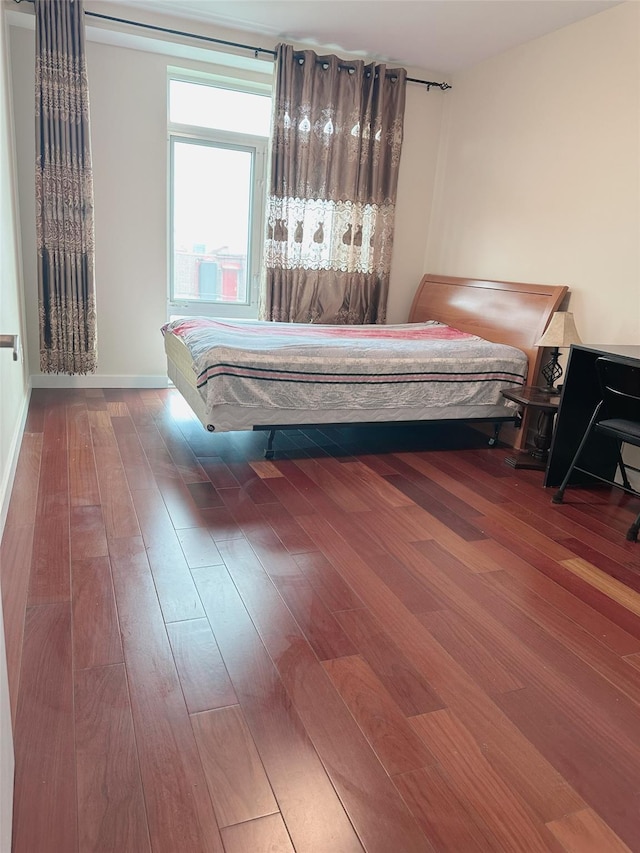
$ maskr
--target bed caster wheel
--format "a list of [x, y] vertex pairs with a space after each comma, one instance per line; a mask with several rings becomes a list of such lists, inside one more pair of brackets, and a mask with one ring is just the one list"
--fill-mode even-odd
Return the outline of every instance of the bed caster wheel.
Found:
[[493, 427], [493, 434], [488, 441], [488, 445], [491, 447], [495, 446], [498, 442], [499, 436], [501, 429], [501, 423], [495, 423]]

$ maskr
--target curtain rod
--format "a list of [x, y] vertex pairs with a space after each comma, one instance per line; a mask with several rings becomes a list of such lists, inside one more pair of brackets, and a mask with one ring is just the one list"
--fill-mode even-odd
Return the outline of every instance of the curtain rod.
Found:
[[[85, 10], [84, 15], [108, 21], [179, 36], [195, 39], [206, 42], [252, 51], [256, 59], [260, 53], [267, 54], [273, 58], [277, 55], [275, 50], [229, 41], [203, 35], [125, 19]], [[443, 82], [437, 82], [408, 77], [406, 81], [426, 85], [428, 90], [433, 87], [445, 90], [452, 88], [450, 84]], [[24, 0], [13, 0], [19, 4]], [[26, 0], [32, 4], [35, 0]]]

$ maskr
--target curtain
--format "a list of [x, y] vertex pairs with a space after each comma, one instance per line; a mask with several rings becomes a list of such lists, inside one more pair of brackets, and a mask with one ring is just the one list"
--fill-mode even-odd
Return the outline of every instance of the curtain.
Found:
[[96, 370], [96, 322], [94, 272], [93, 184], [90, 146], [88, 84], [85, 55], [84, 12], [82, 0], [35, 0], [36, 27], [36, 213], [40, 338], [40, 364], [42, 372], [87, 373]]
[[387, 70], [385, 65], [344, 62], [335, 56], [318, 56], [311, 50], [296, 52], [288, 45], [278, 46], [270, 187], [267, 206], [266, 273], [262, 318], [278, 321], [330, 323], [334, 324], [385, 323], [398, 173], [401, 149], [407, 72], [403, 69]]

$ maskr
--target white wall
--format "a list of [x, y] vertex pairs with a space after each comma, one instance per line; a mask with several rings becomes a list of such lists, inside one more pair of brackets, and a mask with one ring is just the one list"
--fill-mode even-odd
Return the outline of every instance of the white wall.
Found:
[[[0, 334], [18, 334], [23, 338], [21, 303], [22, 286], [19, 257], [20, 252], [14, 189], [13, 134], [11, 114], [7, 36], [4, 7], [0, 7], [0, 221], [2, 225], [0, 232]], [[0, 539], [3, 532], [29, 394], [26, 368], [21, 360], [13, 362], [11, 350], [1, 349], [0, 355]], [[11, 841], [14, 761], [6, 662], [4, 630], [0, 598], [0, 851], [10, 851]]]
[[438, 273], [530, 282], [565, 284], [571, 288], [570, 306], [584, 343], [640, 343], [640, 4], [631, 1], [495, 57], [454, 78], [452, 98], [448, 99], [436, 198], [431, 218], [425, 267]]
[[[159, 329], [166, 318], [167, 266], [167, 66], [179, 66], [211, 70], [211, 65], [155, 52], [87, 40], [87, 56], [90, 96], [95, 203], [97, 316], [98, 320], [98, 373], [95, 377], [33, 377], [34, 384], [157, 384], [166, 382], [166, 362]], [[425, 226], [435, 179], [436, 157], [443, 105], [448, 93], [408, 83], [404, 143], [399, 180], [396, 233], [388, 314], [390, 323], [406, 319], [415, 288], [423, 272]], [[33, 197], [34, 128], [33, 123], [34, 31], [12, 25], [11, 34], [16, 128], [19, 156], [19, 180], [26, 281], [35, 281], [35, 227]], [[29, 350], [33, 366], [38, 364], [37, 292], [34, 287], [26, 297]], [[210, 31], [212, 35], [243, 42], [256, 40], [244, 33]], [[161, 51], [162, 43], [146, 40], [146, 46]], [[272, 75], [273, 65], [267, 62], [268, 74]], [[135, 43], [144, 46], [145, 40], [138, 38]], [[91, 37], [102, 37], [96, 30]]]
[[[405, 322], [418, 284], [424, 273], [424, 249], [436, 178], [436, 171], [443, 113], [451, 91], [429, 90], [421, 84], [407, 84], [404, 135], [399, 174], [393, 251], [388, 302], [388, 323]], [[424, 71], [410, 75], [419, 79], [442, 80], [443, 76]]]
[[[7, 31], [3, 7], [0, 16], [0, 219], [2, 226], [0, 230], [0, 334], [19, 334], [21, 344], [23, 340], [21, 247], [16, 204], [15, 169]], [[28, 373], [21, 354], [19, 361], [13, 361], [11, 349], [0, 349], [0, 386], [2, 393], [0, 404], [0, 535], [6, 514], [6, 504], [12, 481], [16, 452], [21, 436], [22, 425], [28, 400]]]

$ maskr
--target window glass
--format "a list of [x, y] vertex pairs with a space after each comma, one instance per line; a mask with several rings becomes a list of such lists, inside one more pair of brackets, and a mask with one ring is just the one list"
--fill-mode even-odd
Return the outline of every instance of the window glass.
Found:
[[271, 110], [271, 98], [267, 96], [209, 85], [178, 80], [171, 80], [169, 98], [170, 107], [169, 117], [171, 123], [212, 128], [229, 132], [267, 137], [270, 132]]
[[253, 158], [251, 151], [175, 139], [173, 150], [173, 299], [246, 303], [248, 299], [247, 273], [250, 250], [250, 223]]

